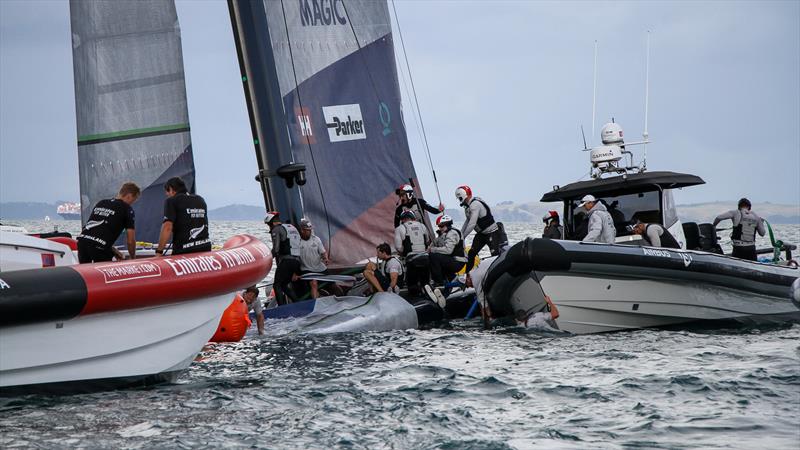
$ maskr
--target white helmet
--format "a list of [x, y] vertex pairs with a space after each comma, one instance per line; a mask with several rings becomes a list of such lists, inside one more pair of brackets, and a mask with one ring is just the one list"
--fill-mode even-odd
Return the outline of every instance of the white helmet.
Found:
[[436, 223], [437, 227], [442, 225], [443, 224], [451, 224], [453, 223], [453, 219], [448, 215], [444, 214], [442, 215], [436, 219]]
[[466, 200], [472, 196], [472, 192], [470, 187], [466, 185], [462, 185], [457, 188], [455, 192], [455, 196], [459, 202], [461, 206], [465, 205]]

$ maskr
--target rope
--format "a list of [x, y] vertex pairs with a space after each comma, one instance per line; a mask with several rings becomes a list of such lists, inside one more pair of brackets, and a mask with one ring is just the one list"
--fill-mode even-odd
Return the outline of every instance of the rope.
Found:
[[[327, 249], [329, 253], [329, 257], [333, 257], [332, 234], [330, 220], [324, 193], [319, 176], [311, 144], [307, 138], [304, 138], [314, 169], [314, 173], [319, 190], [327, 227], [328, 233], [328, 244]], [[298, 82], [292, 47], [283, 0], [281, 0], [281, 4], [289, 52], [297, 96], [298, 103], [302, 112], [303, 104], [300, 94], [299, 84]]]
[[414, 84], [409, 62], [407, 57], [407, 53], [405, 48], [403, 36], [398, 17], [394, 0], [391, 1], [394, 13], [395, 21], [397, 26], [404, 58], [409, 78], [411, 84], [416, 112], [419, 117], [420, 126], [424, 142], [428, 163], [433, 177], [438, 199], [440, 204], [442, 203], [440, 191], [436, 174], [432, 160], [429, 146], [423, 120], [421, 116], [421, 112]]

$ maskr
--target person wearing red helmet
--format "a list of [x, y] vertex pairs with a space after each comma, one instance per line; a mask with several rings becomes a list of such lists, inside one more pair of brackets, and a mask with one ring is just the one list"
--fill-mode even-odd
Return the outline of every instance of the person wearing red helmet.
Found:
[[394, 219], [394, 227], [396, 228], [401, 224], [400, 216], [403, 211], [410, 210], [415, 214], [416, 220], [425, 224], [423, 210], [433, 214], [438, 214], [444, 210], [444, 205], [440, 203], [438, 208], [432, 206], [423, 199], [415, 196], [414, 188], [409, 184], [402, 184], [395, 192], [398, 196], [398, 204], [396, 208]]
[[548, 211], [548, 213], [544, 215], [543, 220], [545, 226], [542, 237], [550, 239], [564, 239], [564, 231], [563, 226], [560, 225], [560, 219], [558, 213], [555, 211]]
[[438, 236], [429, 248], [429, 261], [431, 276], [434, 285], [442, 286], [449, 280], [453, 278], [458, 270], [462, 268], [466, 262], [464, 243], [460, 231], [452, 227], [454, 221], [450, 216], [445, 214], [437, 218], [436, 222], [439, 232]]
[[487, 203], [478, 197], [474, 197], [470, 186], [462, 185], [456, 189], [455, 196], [465, 210], [466, 220], [461, 229], [461, 236], [465, 239], [474, 229], [475, 233], [467, 259], [466, 272], [468, 273], [474, 266], [475, 258], [483, 247], [488, 244], [492, 255], [499, 255], [508, 244], [507, 238], [502, 224], [496, 222]]

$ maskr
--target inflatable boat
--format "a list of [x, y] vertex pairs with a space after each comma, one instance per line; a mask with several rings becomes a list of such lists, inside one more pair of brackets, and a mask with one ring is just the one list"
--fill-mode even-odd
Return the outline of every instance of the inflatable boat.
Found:
[[[481, 286], [493, 317], [512, 317], [520, 321], [545, 308], [545, 296], [549, 297], [561, 313], [557, 323], [562, 330], [577, 334], [673, 325], [706, 320], [732, 320], [750, 322], [800, 320], [800, 312], [793, 302], [792, 286], [800, 275], [791, 253], [796, 246], [773, 240], [773, 246], [757, 252], [772, 254], [767, 263], [738, 259], [722, 254], [713, 225], [680, 222], [671, 191], [705, 183], [699, 176], [670, 172], [646, 172], [644, 163], [634, 167], [632, 154], [622, 139], [622, 130], [615, 122], [603, 126], [601, 134], [604, 145], [590, 150], [592, 179], [555, 187], [541, 198], [542, 202], [562, 202], [565, 240], [527, 239], [515, 245], [493, 263]], [[579, 207], [582, 197], [590, 194], [606, 207], [614, 223], [617, 238], [614, 244], [579, 242], [586, 234], [585, 211]], [[654, 248], [626, 228], [638, 222], [660, 224], [673, 236], [681, 248]], [[623, 166], [621, 161], [624, 154], [631, 155], [631, 166]]]
[[520, 320], [545, 308], [545, 294], [558, 306], [560, 316], [557, 323], [561, 330], [579, 334], [683, 324], [696, 321], [729, 319], [749, 323], [784, 321], [800, 321], [800, 312], [793, 302], [792, 286], [800, 275], [800, 270], [794, 267], [747, 261], [723, 255], [699, 251], [528, 238], [516, 244], [493, 263], [483, 282], [483, 287], [492, 315], [496, 317], [513, 317]]
[[273, 262], [268, 246], [251, 236], [241, 235], [229, 239], [221, 250], [157, 258], [2, 272], [0, 276], [0, 393], [90, 391], [172, 380], [189, 365], [216, 330], [222, 313], [230, 303], [233, 292], [265, 279]]

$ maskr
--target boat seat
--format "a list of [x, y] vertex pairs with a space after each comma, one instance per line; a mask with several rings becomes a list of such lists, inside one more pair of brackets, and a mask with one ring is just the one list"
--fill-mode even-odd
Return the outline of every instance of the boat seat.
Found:
[[700, 243], [700, 230], [698, 224], [695, 222], [687, 222], [682, 224], [682, 226], [686, 242], [686, 248], [692, 250], [701, 248]]

